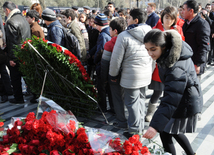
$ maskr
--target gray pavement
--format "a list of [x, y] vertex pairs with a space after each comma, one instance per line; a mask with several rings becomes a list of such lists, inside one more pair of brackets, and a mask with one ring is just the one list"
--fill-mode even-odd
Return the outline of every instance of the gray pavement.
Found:
[[[202, 112], [201, 121], [198, 122], [197, 132], [190, 134], [186, 134], [195, 152], [199, 155], [214, 155], [214, 66], [208, 66], [206, 72], [202, 75], [201, 82], [204, 100], [204, 104]], [[7, 121], [4, 121], [6, 125], [10, 123], [11, 117], [24, 117], [30, 112], [36, 112], [37, 104], [33, 104], [29, 102], [31, 96], [25, 96], [26, 103], [18, 105], [12, 104], [8, 102], [0, 104], [0, 113], [4, 113], [0, 116]], [[77, 117], [78, 121], [83, 122], [83, 125], [96, 128], [100, 128], [122, 134], [124, 130], [116, 128], [111, 124], [115, 121], [115, 116], [110, 113], [107, 113], [106, 116], [108, 120], [109, 124], [106, 123], [104, 117], [100, 114], [96, 114], [93, 118], [89, 119]], [[183, 155], [183, 151], [181, 147], [175, 142], [176, 150], [178, 155]], [[147, 95], [146, 103], [148, 103], [150, 97], [153, 91], [147, 89], [146, 93]], [[161, 145], [159, 134], [152, 140]], [[149, 144], [148, 140], [143, 139], [143, 145], [152, 146], [155, 144]], [[144, 132], [148, 129], [149, 123], [145, 123], [145, 130]], [[127, 111], [125, 115], [128, 115]], [[12, 98], [13, 96], [8, 97]]]

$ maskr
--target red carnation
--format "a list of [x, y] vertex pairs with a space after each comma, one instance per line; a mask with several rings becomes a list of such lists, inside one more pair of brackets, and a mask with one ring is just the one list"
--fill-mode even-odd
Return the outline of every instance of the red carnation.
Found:
[[50, 153], [50, 155], [60, 155], [57, 150], [52, 150]]
[[148, 155], [150, 155], [149, 149], [145, 146], [144, 146], [141, 151], [141, 154], [144, 155], [144, 154], [149, 153]]
[[133, 136], [129, 138], [130, 143], [134, 144], [138, 142], [140, 138], [139, 135], [133, 135]]
[[65, 49], [64, 52], [65, 55], [69, 56], [71, 52], [70, 51]]
[[35, 116], [34, 112], [30, 112], [29, 114], [28, 112], [27, 118], [26, 116], [25, 122], [30, 121], [34, 121], [36, 117]]
[[132, 144], [128, 141], [126, 139], [123, 145], [124, 150], [125, 148], [125, 154], [131, 154], [132, 152]]
[[1, 128], [4, 124], [4, 122], [0, 122], [0, 126]]
[[86, 134], [87, 133], [82, 133], [77, 136], [77, 140], [81, 143], [88, 143], [88, 138]]
[[82, 127], [77, 130], [77, 135], [82, 134], [80, 133], [85, 133], [85, 131], [86, 129]]

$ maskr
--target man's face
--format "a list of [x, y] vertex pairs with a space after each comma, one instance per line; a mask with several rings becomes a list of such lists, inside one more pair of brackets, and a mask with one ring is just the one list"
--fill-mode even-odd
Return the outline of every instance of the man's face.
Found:
[[84, 12], [85, 14], [89, 14], [90, 12], [90, 10], [89, 10], [85, 8], [84, 7]]
[[6, 8], [4, 9], [3, 9], [6, 17], [8, 17], [8, 16], [11, 11], [7, 8]]
[[184, 6], [183, 4], [183, 8], [182, 12], [183, 18], [188, 20], [190, 18], [191, 14], [190, 10], [192, 10], [188, 8], [186, 4]]
[[211, 5], [207, 5], [206, 8], [207, 10], [211, 10]]
[[63, 14], [62, 18], [67, 24], [71, 22], [69, 18], [68, 18], [64, 15]]
[[154, 11], [153, 6], [152, 8], [149, 4], [147, 7], [147, 13], [149, 14], [153, 12]]
[[108, 10], [110, 10], [113, 14], [115, 9], [115, 8], [112, 4], [108, 4]]
[[119, 15], [119, 17], [123, 17], [125, 20], [126, 18], [124, 14], [120, 12]]

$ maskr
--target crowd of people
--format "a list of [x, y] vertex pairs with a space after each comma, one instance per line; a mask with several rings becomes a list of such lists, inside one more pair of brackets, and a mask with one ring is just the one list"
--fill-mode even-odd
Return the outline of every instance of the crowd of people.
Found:
[[[14, 98], [9, 100], [10, 103], [24, 103], [24, 99], [21, 80], [22, 75], [18, 69], [19, 65], [17, 58], [14, 55], [14, 45], [20, 45], [21, 41], [34, 35], [40, 38], [44, 38], [59, 45], [66, 47], [66, 32], [69, 32], [72, 44], [75, 43], [77, 49], [73, 52], [86, 68], [98, 91], [98, 103], [103, 113], [112, 112], [116, 117], [117, 121], [113, 125], [118, 128], [128, 129], [123, 134], [128, 138], [135, 134], [141, 134], [146, 138], [151, 139], [159, 132], [165, 151], [175, 155], [176, 153], [172, 139], [173, 136], [188, 155], [193, 155], [195, 154], [185, 134], [195, 132], [203, 105], [203, 95], [201, 91], [200, 83], [201, 75], [206, 71], [206, 64], [213, 64], [214, 30], [214, 2], [207, 4], [205, 8], [194, 0], [187, 0], [178, 8], [171, 6], [166, 7], [159, 13], [156, 12], [156, 3], [148, 3], [146, 11], [138, 8], [126, 9], [116, 9], [114, 2], [109, 2], [103, 11], [98, 13], [96, 10], [91, 10], [89, 6], [84, 6], [84, 12], [78, 12], [78, 7], [74, 6], [70, 9], [66, 9], [57, 14], [52, 10], [47, 8], [43, 10], [40, 4], [36, 3], [31, 6], [25, 17], [21, 13], [14, 3], [10, 2], [5, 2], [3, 7], [6, 18], [4, 22], [0, 17], [0, 48], [1, 99], [1, 103], [5, 103], [8, 99], [8, 95], [14, 95]], [[145, 115], [145, 109], [146, 88], [153, 90], [153, 93], [148, 104], [147, 112]], [[144, 121], [150, 122], [149, 129], [143, 135], [144, 127]], [[32, 103], [36, 103], [36, 94], [33, 94]], [[107, 101], [106, 94], [108, 98], [110, 109], [107, 109]], [[125, 115], [125, 107], [128, 111], [128, 119]], [[6, 68], [7, 65], [9, 73]]]

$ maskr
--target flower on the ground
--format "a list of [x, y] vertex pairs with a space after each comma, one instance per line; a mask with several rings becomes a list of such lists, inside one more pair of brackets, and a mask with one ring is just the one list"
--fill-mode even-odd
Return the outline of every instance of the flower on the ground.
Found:
[[[17, 120], [14, 124], [13, 128], [7, 130], [7, 135], [3, 136], [3, 141], [0, 142], [0, 154], [25, 155], [77, 155], [92, 155], [96, 154], [107, 155], [137, 155], [141, 153], [144, 155], [149, 155], [148, 149], [145, 145], [143, 148], [139, 139], [139, 135], [135, 135], [130, 138], [123, 143], [122, 144], [119, 137], [108, 141], [109, 148], [105, 149], [101, 147], [96, 150], [90, 146], [90, 142], [86, 133], [87, 132], [85, 128], [81, 127], [78, 129], [75, 128], [75, 121], [70, 120], [66, 124], [62, 125], [62, 122], [58, 122], [57, 117], [52, 118], [52, 116], [56, 116], [59, 114], [53, 110], [50, 112], [44, 112], [40, 120], [36, 119], [34, 113], [29, 113], [24, 121], [24, 123], [20, 123], [20, 120]], [[60, 123], [60, 126], [69, 127], [69, 132], [67, 133], [63, 132], [63, 128], [58, 128]], [[105, 135], [97, 133], [97, 136], [102, 138], [104, 141]], [[19, 131], [19, 125], [21, 128]]]

